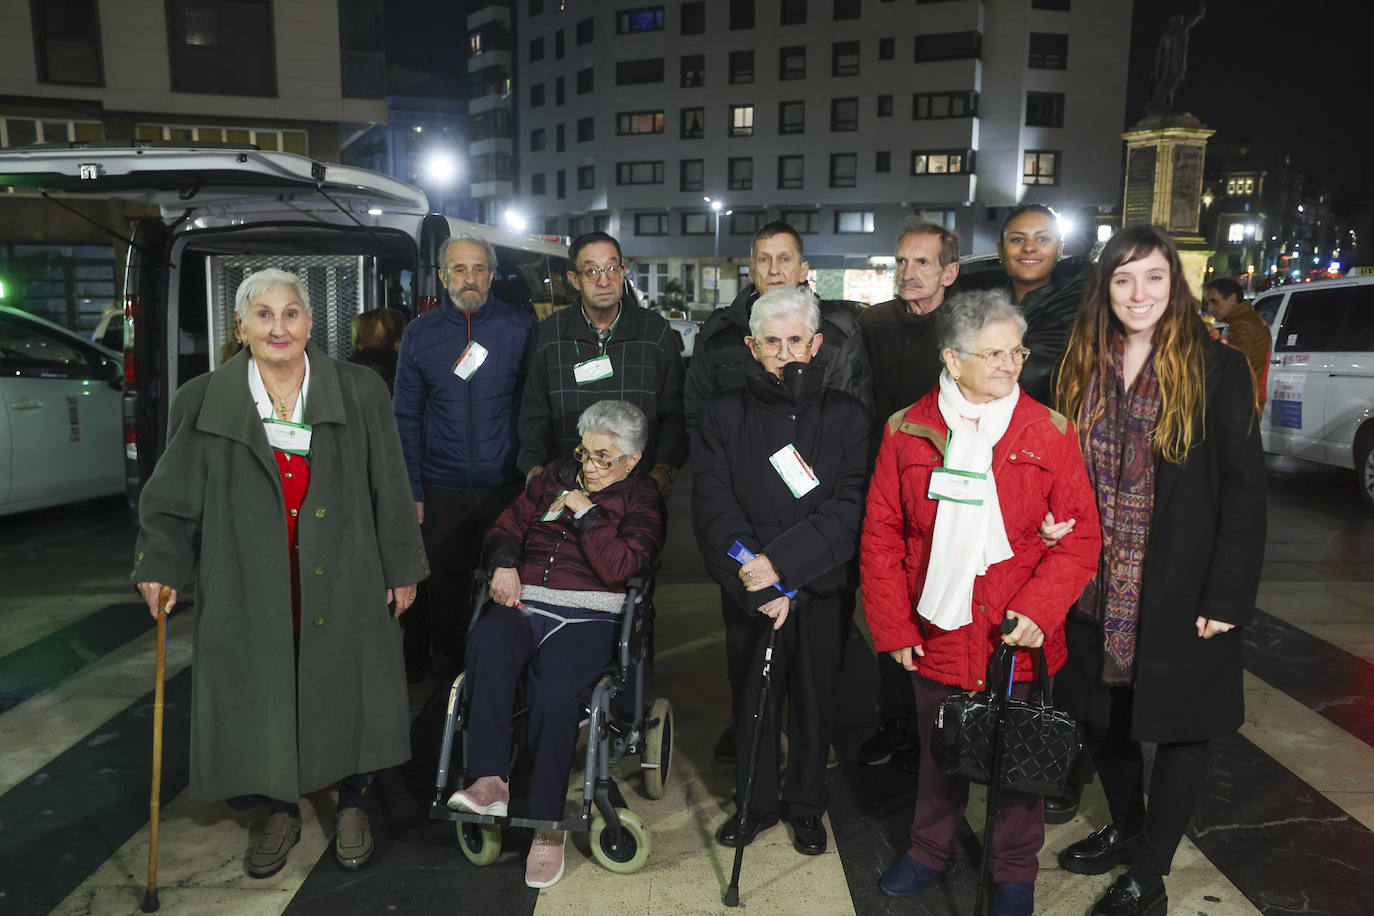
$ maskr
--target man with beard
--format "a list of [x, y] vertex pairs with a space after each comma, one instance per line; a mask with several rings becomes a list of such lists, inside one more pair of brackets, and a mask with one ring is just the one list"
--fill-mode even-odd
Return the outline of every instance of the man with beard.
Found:
[[431, 668], [430, 641], [456, 666], [462, 663], [471, 604], [472, 577], [483, 534], [521, 488], [515, 460], [517, 408], [526, 373], [527, 353], [537, 330], [534, 317], [490, 295], [497, 259], [491, 244], [477, 237], [457, 236], [444, 241], [439, 253], [439, 276], [445, 291], [444, 304], [409, 323], [402, 339], [395, 378], [394, 407], [413, 495], [432, 572], [421, 588], [415, 606], [404, 617], [407, 675], [413, 683], [422, 679]]

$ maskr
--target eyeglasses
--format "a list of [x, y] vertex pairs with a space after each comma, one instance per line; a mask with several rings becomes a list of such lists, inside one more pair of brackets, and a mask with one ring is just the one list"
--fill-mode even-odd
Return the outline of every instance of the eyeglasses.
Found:
[[1008, 357], [1014, 365], [1022, 365], [1032, 352], [1028, 348], [1020, 347], [1008, 350], [1000, 349], [993, 349], [981, 352], [959, 351], [968, 356], [975, 356], [983, 359], [990, 368], [1003, 364]]
[[769, 337], [770, 338], [754, 338], [754, 345], [763, 356], [776, 356], [786, 352], [794, 355], [807, 353], [811, 347], [814, 337], [804, 338], [795, 336], [786, 339]]
[[584, 465], [588, 463], [600, 470], [608, 470], [626, 459], [630, 456], [625, 453], [614, 459], [608, 460], [595, 457], [584, 446], [580, 444], [573, 449], [573, 456], [579, 463]]
[[602, 268], [596, 267], [587, 267], [578, 272], [589, 283], [596, 283], [603, 274], [604, 274], [609, 281], [614, 282], [621, 276], [623, 269], [622, 265], [613, 265]]

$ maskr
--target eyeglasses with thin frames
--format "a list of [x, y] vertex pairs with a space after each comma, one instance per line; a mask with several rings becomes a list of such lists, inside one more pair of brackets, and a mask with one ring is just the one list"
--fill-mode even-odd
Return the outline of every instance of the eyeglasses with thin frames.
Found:
[[981, 358], [990, 368], [1003, 364], [1009, 357], [1014, 365], [1022, 365], [1032, 352], [1028, 348], [1022, 347], [1007, 350], [1001, 349], [994, 349], [978, 352], [960, 351], [966, 356], [975, 356]]
[[785, 352], [791, 355], [799, 355], [809, 353], [814, 337], [792, 337], [787, 339], [777, 338], [754, 338], [754, 345], [763, 356], [778, 356]]
[[605, 471], [627, 459], [629, 455], [623, 454], [614, 459], [608, 460], [595, 457], [584, 445], [578, 444], [573, 451], [573, 456], [579, 463], [585, 465], [589, 463], [596, 468]]
[[599, 267], [587, 267], [578, 272], [588, 283], [595, 284], [600, 278], [604, 274], [609, 281], [614, 282], [620, 278], [624, 268], [620, 265], [611, 265], [603, 268]]

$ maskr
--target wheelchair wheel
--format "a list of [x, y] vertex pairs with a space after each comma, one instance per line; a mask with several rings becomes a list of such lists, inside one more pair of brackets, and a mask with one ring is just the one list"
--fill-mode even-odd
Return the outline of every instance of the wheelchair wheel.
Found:
[[502, 843], [500, 826], [492, 824], [478, 824], [466, 822], [457, 822], [458, 841], [464, 855], [473, 865], [484, 866], [492, 864], [500, 855]]
[[659, 722], [646, 735], [641, 759], [643, 764], [644, 789], [646, 797], [653, 800], [662, 798], [669, 779], [672, 755], [673, 729], [673, 711], [668, 698], [661, 697], [653, 700], [648, 718]]
[[621, 842], [613, 847], [605, 819], [599, 813], [593, 820], [590, 833], [590, 842], [593, 858], [609, 871], [620, 874], [630, 874], [642, 868], [647, 861], [651, 850], [651, 839], [649, 830], [640, 818], [628, 809], [618, 807], [616, 811], [622, 825]]

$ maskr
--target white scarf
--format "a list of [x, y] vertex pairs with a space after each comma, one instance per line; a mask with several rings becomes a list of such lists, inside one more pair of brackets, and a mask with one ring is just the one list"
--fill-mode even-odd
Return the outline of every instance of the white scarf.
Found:
[[944, 468], [987, 474], [982, 506], [941, 499], [937, 508], [928, 571], [916, 611], [942, 630], [954, 630], [971, 622], [974, 577], [985, 574], [989, 566], [1014, 556], [1006, 534], [991, 464], [995, 446], [1006, 431], [1019, 396], [1019, 386], [1008, 396], [978, 405], [968, 402], [946, 369], [939, 378], [938, 408], [951, 433], [944, 460]]
[[[248, 371], [248, 382], [251, 395], [261, 419], [275, 419], [276, 415], [272, 398], [266, 388], [256, 361], [250, 357]], [[310, 382], [310, 364], [308, 356], [305, 356], [306, 367], [304, 377], [290, 419], [294, 423], [302, 423], [303, 410]]]

